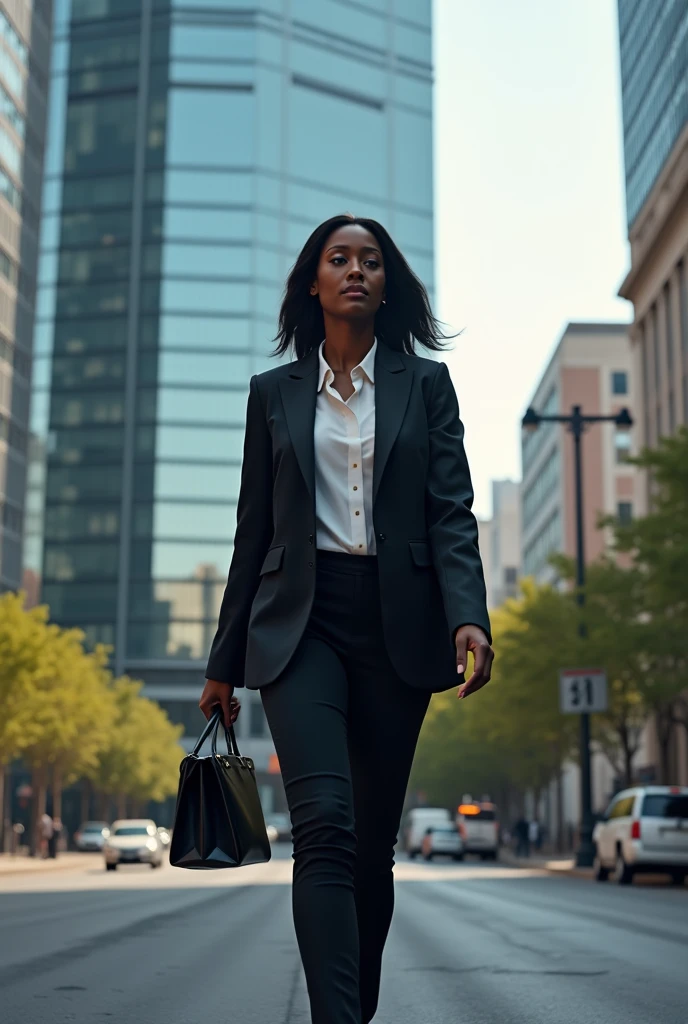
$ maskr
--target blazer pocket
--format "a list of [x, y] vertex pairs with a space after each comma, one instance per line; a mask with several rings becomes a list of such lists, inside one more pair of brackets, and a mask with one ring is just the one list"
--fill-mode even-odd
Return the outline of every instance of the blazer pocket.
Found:
[[269, 549], [266, 555], [262, 566], [259, 575], [263, 575], [267, 573], [274, 572], [281, 568], [285, 549], [285, 545], [278, 545]]
[[410, 541], [409, 545], [413, 561], [416, 566], [424, 568], [427, 567], [432, 567], [433, 564], [430, 546], [427, 542], [419, 541]]

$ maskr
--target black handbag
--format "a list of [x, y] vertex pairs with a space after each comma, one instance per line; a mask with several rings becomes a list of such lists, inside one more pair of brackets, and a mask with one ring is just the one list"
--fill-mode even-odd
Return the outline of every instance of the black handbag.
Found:
[[[225, 729], [228, 754], [217, 753], [218, 731], [222, 723], [222, 715], [219, 709], [211, 717], [193, 751], [181, 761], [180, 778], [170, 850], [170, 863], [176, 867], [196, 869], [229, 868], [270, 861], [271, 851], [256, 782], [254, 765], [251, 759], [240, 755], [233, 728]], [[211, 755], [200, 757], [199, 752], [208, 736], [212, 736]]]

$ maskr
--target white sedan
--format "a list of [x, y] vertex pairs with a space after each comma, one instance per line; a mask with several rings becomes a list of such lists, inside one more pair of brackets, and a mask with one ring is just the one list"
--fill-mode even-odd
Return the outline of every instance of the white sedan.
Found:
[[163, 859], [163, 846], [155, 823], [150, 819], [123, 819], [114, 822], [111, 827], [110, 834], [103, 847], [106, 869], [110, 871], [115, 870], [120, 864], [139, 863], [147, 863], [153, 868], [160, 867]]
[[464, 858], [464, 842], [460, 833], [454, 825], [446, 826], [432, 826], [427, 829], [421, 843], [421, 853], [426, 861], [430, 861], [436, 856], [446, 856], [461, 862]]

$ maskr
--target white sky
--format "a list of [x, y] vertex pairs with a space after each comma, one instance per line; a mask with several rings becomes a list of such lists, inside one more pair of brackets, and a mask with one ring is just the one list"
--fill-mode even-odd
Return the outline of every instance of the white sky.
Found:
[[435, 116], [436, 256], [438, 315], [455, 329], [465, 329], [446, 358], [454, 379], [467, 432], [466, 441], [476, 493], [475, 511], [480, 517], [491, 515], [491, 479], [520, 477], [520, 419], [565, 323], [570, 320], [631, 320], [631, 306], [615, 295], [628, 267], [623, 180], [616, 0], [433, 0], [436, 79]]

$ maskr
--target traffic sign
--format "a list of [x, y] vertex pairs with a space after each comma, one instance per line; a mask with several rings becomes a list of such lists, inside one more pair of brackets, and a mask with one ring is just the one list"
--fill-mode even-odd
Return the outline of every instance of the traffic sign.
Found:
[[607, 679], [605, 671], [600, 669], [567, 669], [560, 671], [560, 709], [562, 713], [575, 714], [601, 712], [606, 711], [608, 706], [607, 693]]

